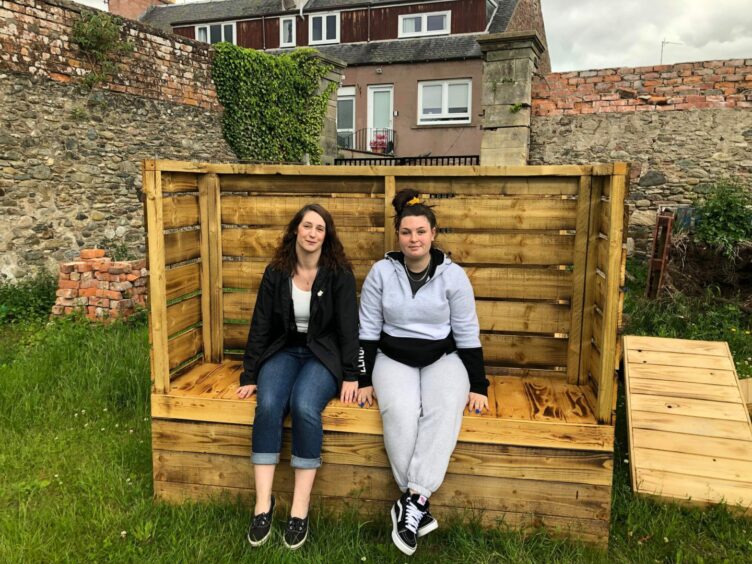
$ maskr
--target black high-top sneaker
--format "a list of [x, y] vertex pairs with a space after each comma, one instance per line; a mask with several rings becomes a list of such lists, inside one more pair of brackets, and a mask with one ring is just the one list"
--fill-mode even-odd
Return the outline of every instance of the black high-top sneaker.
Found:
[[419, 524], [417, 531], [417, 537], [419, 538], [424, 536], [437, 529], [439, 525], [437, 520], [433, 516], [430, 512], [429, 507], [429, 503], [427, 499], [425, 505], [426, 510]]
[[425, 512], [427, 499], [423, 496], [416, 494], [411, 495], [406, 491], [395, 503], [392, 508], [391, 514], [393, 526], [392, 535], [392, 540], [400, 551], [407, 555], [412, 555], [415, 551], [417, 547], [417, 531], [421, 520]]
[[304, 544], [307, 538], [308, 532], [308, 517], [302, 518], [290, 517], [287, 524], [284, 534], [284, 542], [288, 549], [295, 550]]
[[275, 506], [275, 497], [271, 496], [271, 505], [268, 512], [259, 514], [254, 516], [249, 527], [247, 535], [248, 542], [254, 547], [262, 546], [271, 536], [272, 519]]

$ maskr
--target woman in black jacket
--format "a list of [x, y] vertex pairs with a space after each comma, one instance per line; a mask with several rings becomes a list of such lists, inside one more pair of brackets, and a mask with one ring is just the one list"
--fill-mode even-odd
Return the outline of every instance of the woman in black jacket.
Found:
[[292, 420], [292, 466], [295, 470], [294, 497], [283, 540], [288, 548], [295, 549], [305, 542], [308, 532], [308, 508], [316, 471], [321, 463], [320, 453], [323, 435], [321, 412], [339, 389], [341, 402], [354, 402], [358, 387], [358, 320], [354, 274], [336, 232], [331, 215], [321, 205], [311, 204], [303, 207], [289, 223], [273, 259], [264, 272], [257, 297], [244, 357], [244, 367], [237, 394], [242, 400], [257, 393], [257, 402], [253, 425], [252, 446], [256, 495], [255, 511], [247, 536], [251, 546], [260, 546], [269, 539], [275, 502], [272, 492], [274, 473], [281, 448], [283, 418], [290, 412]]

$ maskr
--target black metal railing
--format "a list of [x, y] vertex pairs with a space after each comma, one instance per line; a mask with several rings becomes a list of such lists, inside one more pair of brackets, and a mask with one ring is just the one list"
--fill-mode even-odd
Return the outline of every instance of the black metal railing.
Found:
[[395, 131], [392, 129], [376, 128], [364, 128], [350, 133], [338, 132], [337, 137], [337, 147], [343, 149], [349, 149], [362, 152], [368, 152], [380, 154], [394, 154], [395, 144]]
[[345, 166], [448, 166], [471, 166], [480, 164], [479, 155], [470, 155], [468, 156], [432, 156], [410, 157], [365, 158], [335, 159], [334, 165]]

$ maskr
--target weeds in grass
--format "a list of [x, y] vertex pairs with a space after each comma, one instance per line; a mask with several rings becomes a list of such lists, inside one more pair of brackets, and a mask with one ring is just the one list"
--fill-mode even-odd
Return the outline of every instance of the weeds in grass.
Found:
[[48, 316], [56, 298], [57, 280], [50, 272], [43, 270], [33, 277], [17, 282], [0, 282], [0, 325], [8, 323], [42, 319]]

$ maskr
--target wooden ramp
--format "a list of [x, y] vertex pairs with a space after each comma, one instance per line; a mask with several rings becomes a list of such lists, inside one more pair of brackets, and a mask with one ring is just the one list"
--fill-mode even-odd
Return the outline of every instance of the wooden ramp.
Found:
[[752, 428], [728, 343], [628, 336], [624, 339], [626, 392], [630, 443], [630, 464], [632, 485], [635, 492], [700, 505], [723, 502], [752, 516]]

